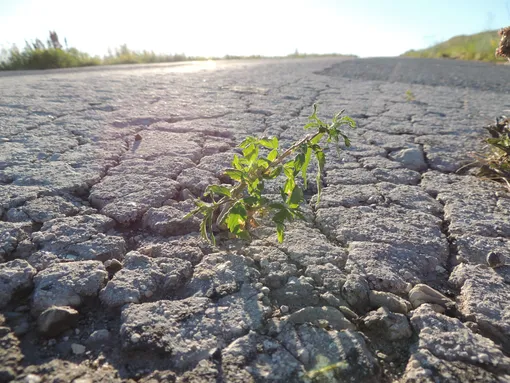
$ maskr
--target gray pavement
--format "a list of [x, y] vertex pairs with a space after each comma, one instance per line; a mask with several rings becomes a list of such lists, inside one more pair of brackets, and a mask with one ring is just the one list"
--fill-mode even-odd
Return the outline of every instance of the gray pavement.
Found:
[[[509, 67], [467, 62], [384, 58], [357, 60], [327, 59], [240, 61], [174, 65], [135, 66], [4, 74], [0, 76], [0, 382], [269, 382], [510, 382], [510, 252], [510, 195], [502, 186], [473, 176], [473, 153], [483, 153], [483, 126], [510, 110]], [[317, 207], [313, 188], [308, 189], [310, 203], [304, 209], [307, 220], [288, 224], [285, 243], [278, 245], [273, 228], [260, 226], [251, 245], [225, 239], [215, 248], [200, 240], [197, 220], [181, 220], [208, 184], [229, 182], [221, 173], [229, 164], [237, 145], [246, 135], [277, 136], [285, 147], [299, 138], [314, 102], [320, 103], [319, 115], [328, 118], [341, 109], [358, 122], [358, 130], [346, 132], [354, 143], [337, 157], [334, 150], [328, 150], [322, 198]], [[492, 251], [491, 268], [485, 260]]]

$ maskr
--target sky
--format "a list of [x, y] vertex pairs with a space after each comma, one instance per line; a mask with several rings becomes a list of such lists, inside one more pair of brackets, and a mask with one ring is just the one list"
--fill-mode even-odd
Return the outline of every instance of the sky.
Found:
[[292, 0], [137, 0], [0, 0], [0, 48], [9, 48], [13, 43], [22, 49], [25, 40], [32, 41], [39, 37], [45, 43], [51, 30], [56, 31], [62, 44], [66, 38], [69, 46], [100, 57], [124, 43], [132, 50], [151, 50], [157, 53], [183, 53], [189, 56], [259, 55], [278, 56], [294, 53], [330, 53], [353, 54], [362, 57], [395, 56], [411, 49], [421, 49], [460, 34], [470, 34], [510, 25], [510, 0]]

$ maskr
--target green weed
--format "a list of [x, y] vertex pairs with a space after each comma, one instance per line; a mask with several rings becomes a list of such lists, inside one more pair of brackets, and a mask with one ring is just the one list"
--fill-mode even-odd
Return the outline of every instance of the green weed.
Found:
[[407, 102], [411, 102], [415, 100], [415, 96], [413, 92], [409, 89], [408, 89], [405, 94], [406, 100]]
[[491, 136], [491, 137], [486, 140], [490, 147], [490, 153], [485, 156], [478, 156], [478, 159], [481, 164], [479, 175], [486, 178], [502, 182], [504, 182], [510, 191], [510, 119], [504, 116], [503, 116], [496, 119], [495, 123], [485, 127]]
[[[233, 186], [209, 185], [203, 196], [211, 202], [200, 199], [195, 200], [196, 208], [184, 217], [189, 218], [196, 215], [202, 216], [200, 231], [203, 238], [215, 244], [215, 237], [213, 233], [213, 223], [230, 231], [234, 237], [250, 240], [250, 228], [258, 227], [258, 218], [270, 216], [275, 225], [279, 242], [283, 242], [285, 223], [296, 218], [304, 218], [299, 206], [304, 202], [304, 191], [307, 187], [307, 170], [313, 156], [319, 167], [316, 177], [318, 194], [317, 204], [321, 193], [321, 178], [326, 160], [324, 151], [320, 144], [323, 139], [336, 145], [339, 151], [339, 139], [342, 138], [345, 145], [349, 146], [350, 142], [347, 136], [338, 129], [345, 124], [355, 129], [356, 123], [349, 116], [342, 116], [343, 111], [336, 114], [329, 125], [317, 117], [317, 105], [313, 104], [313, 112], [303, 129], [314, 131], [284, 150], [279, 147], [278, 137], [264, 138], [247, 137], [241, 144], [242, 156], [234, 155], [232, 163], [233, 168], [226, 170], [225, 174], [235, 181]], [[276, 178], [282, 173], [286, 180], [280, 188], [281, 201], [274, 202], [263, 195], [265, 182]], [[301, 176], [304, 188], [300, 187], [296, 181]]]

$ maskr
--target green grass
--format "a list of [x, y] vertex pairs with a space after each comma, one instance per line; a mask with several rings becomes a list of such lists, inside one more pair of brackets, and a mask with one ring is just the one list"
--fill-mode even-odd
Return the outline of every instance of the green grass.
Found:
[[[135, 51], [128, 48], [125, 44], [121, 46], [102, 58], [82, 52], [75, 48], [63, 49], [55, 34], [56, 40], [52, 42], [50, 33], [50, 38], [46, 45], [40, 40], [36, 39], [34, 43], [26, 43], [25, 48], [21, 51], [15, 46], [8, 50], [3, 50], [0, 55], [0, 70], [23, 70], [46, 69], [65, 68], [102, 65], [135, 64], [209, 60], [207, 59], [220, 60], [253, 59], [276, 58], [257, 55], [245, 56], [231, 55], [227, 55], [223, 57], [210, 57], [188, 56], [184, 54], [157, 54], [152, 51]], [[345, 55], [333, 54], [322, 55], [318, 54], [300, 54], [297, 52], [286, 57], [293, 58], [336, 57], [341, 57]], [[350, 54], [348, 57], [355, 57]]]
[[411, 50], [401, 55], [407, 57], [432, 58], [445, 58], [465, 60], [472, 60], [492, 62], [505, 62], [504, 59], [495, 57], [495, 51], [498, 45], [500, 38], [496, 30], [483, 32], [471, 35], [464, 35], [456, 36], [446, 41], [422, 50]]
[[43, 69], [66, 68], [99, 65], [103, 62], [97, 57], [92, 57], [85, 53], [81, 52], [74, 48], [66, 50], [58, 49], [52, 47], [42, 49], [38, 48], [34, 49], [25, 48], [23, 51], [13, 48], [8, 52], [6, 60], [0, 61], [0, 70], [15, 70], [38, 69]]
[[203, 60], [206, 58], [188, 57], [183, 54], [170, 54], [166, 55], [158, 54], [152, 51], [145, 51], [139, 52], [131, 50], [125, 44], [115, 50], [115, 53], [111, 53], [103, 58], [102, 65], [132, 64], [153, 63], [173, 62], [195, 60]]

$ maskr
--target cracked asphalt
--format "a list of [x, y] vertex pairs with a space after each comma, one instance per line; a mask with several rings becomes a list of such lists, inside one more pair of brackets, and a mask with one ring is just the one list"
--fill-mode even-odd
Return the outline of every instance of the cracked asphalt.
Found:
[[[387, 382], [510, 382], [510, 204], [510, 194], [501, 185], [477, 178], [472, 164], [476, 153], [484, 153], [484, 128], [498, 116], [510, 113], [510, 68], [488, 64], [442, 60], [381, 58], [359, 59], [325, 59], [210, 62], [9, 73], [0, 74], [0, 382]], [[223, 173], [245, 136], [277, 136], [285, 148], [301, 137], [313, 104], [319, 102], [319, 115], [327, 120], [342, 109], [358, 123], [358, 129], [346, 131], [353, 144], [339, 153], [327, 148], [322, 200], [316, 205], [316, 187], [307, 189], [306, 220], [288, 224], [284, 243], [278, 244], [274, 228], [262, 224], [250, 245], [223, 236], [217, 248], [199, 239], [197, 219], [183, 220], [207, 185], [231, 182]], [[268, 184], [267, 193], [277, 194], [277, 184]]]

